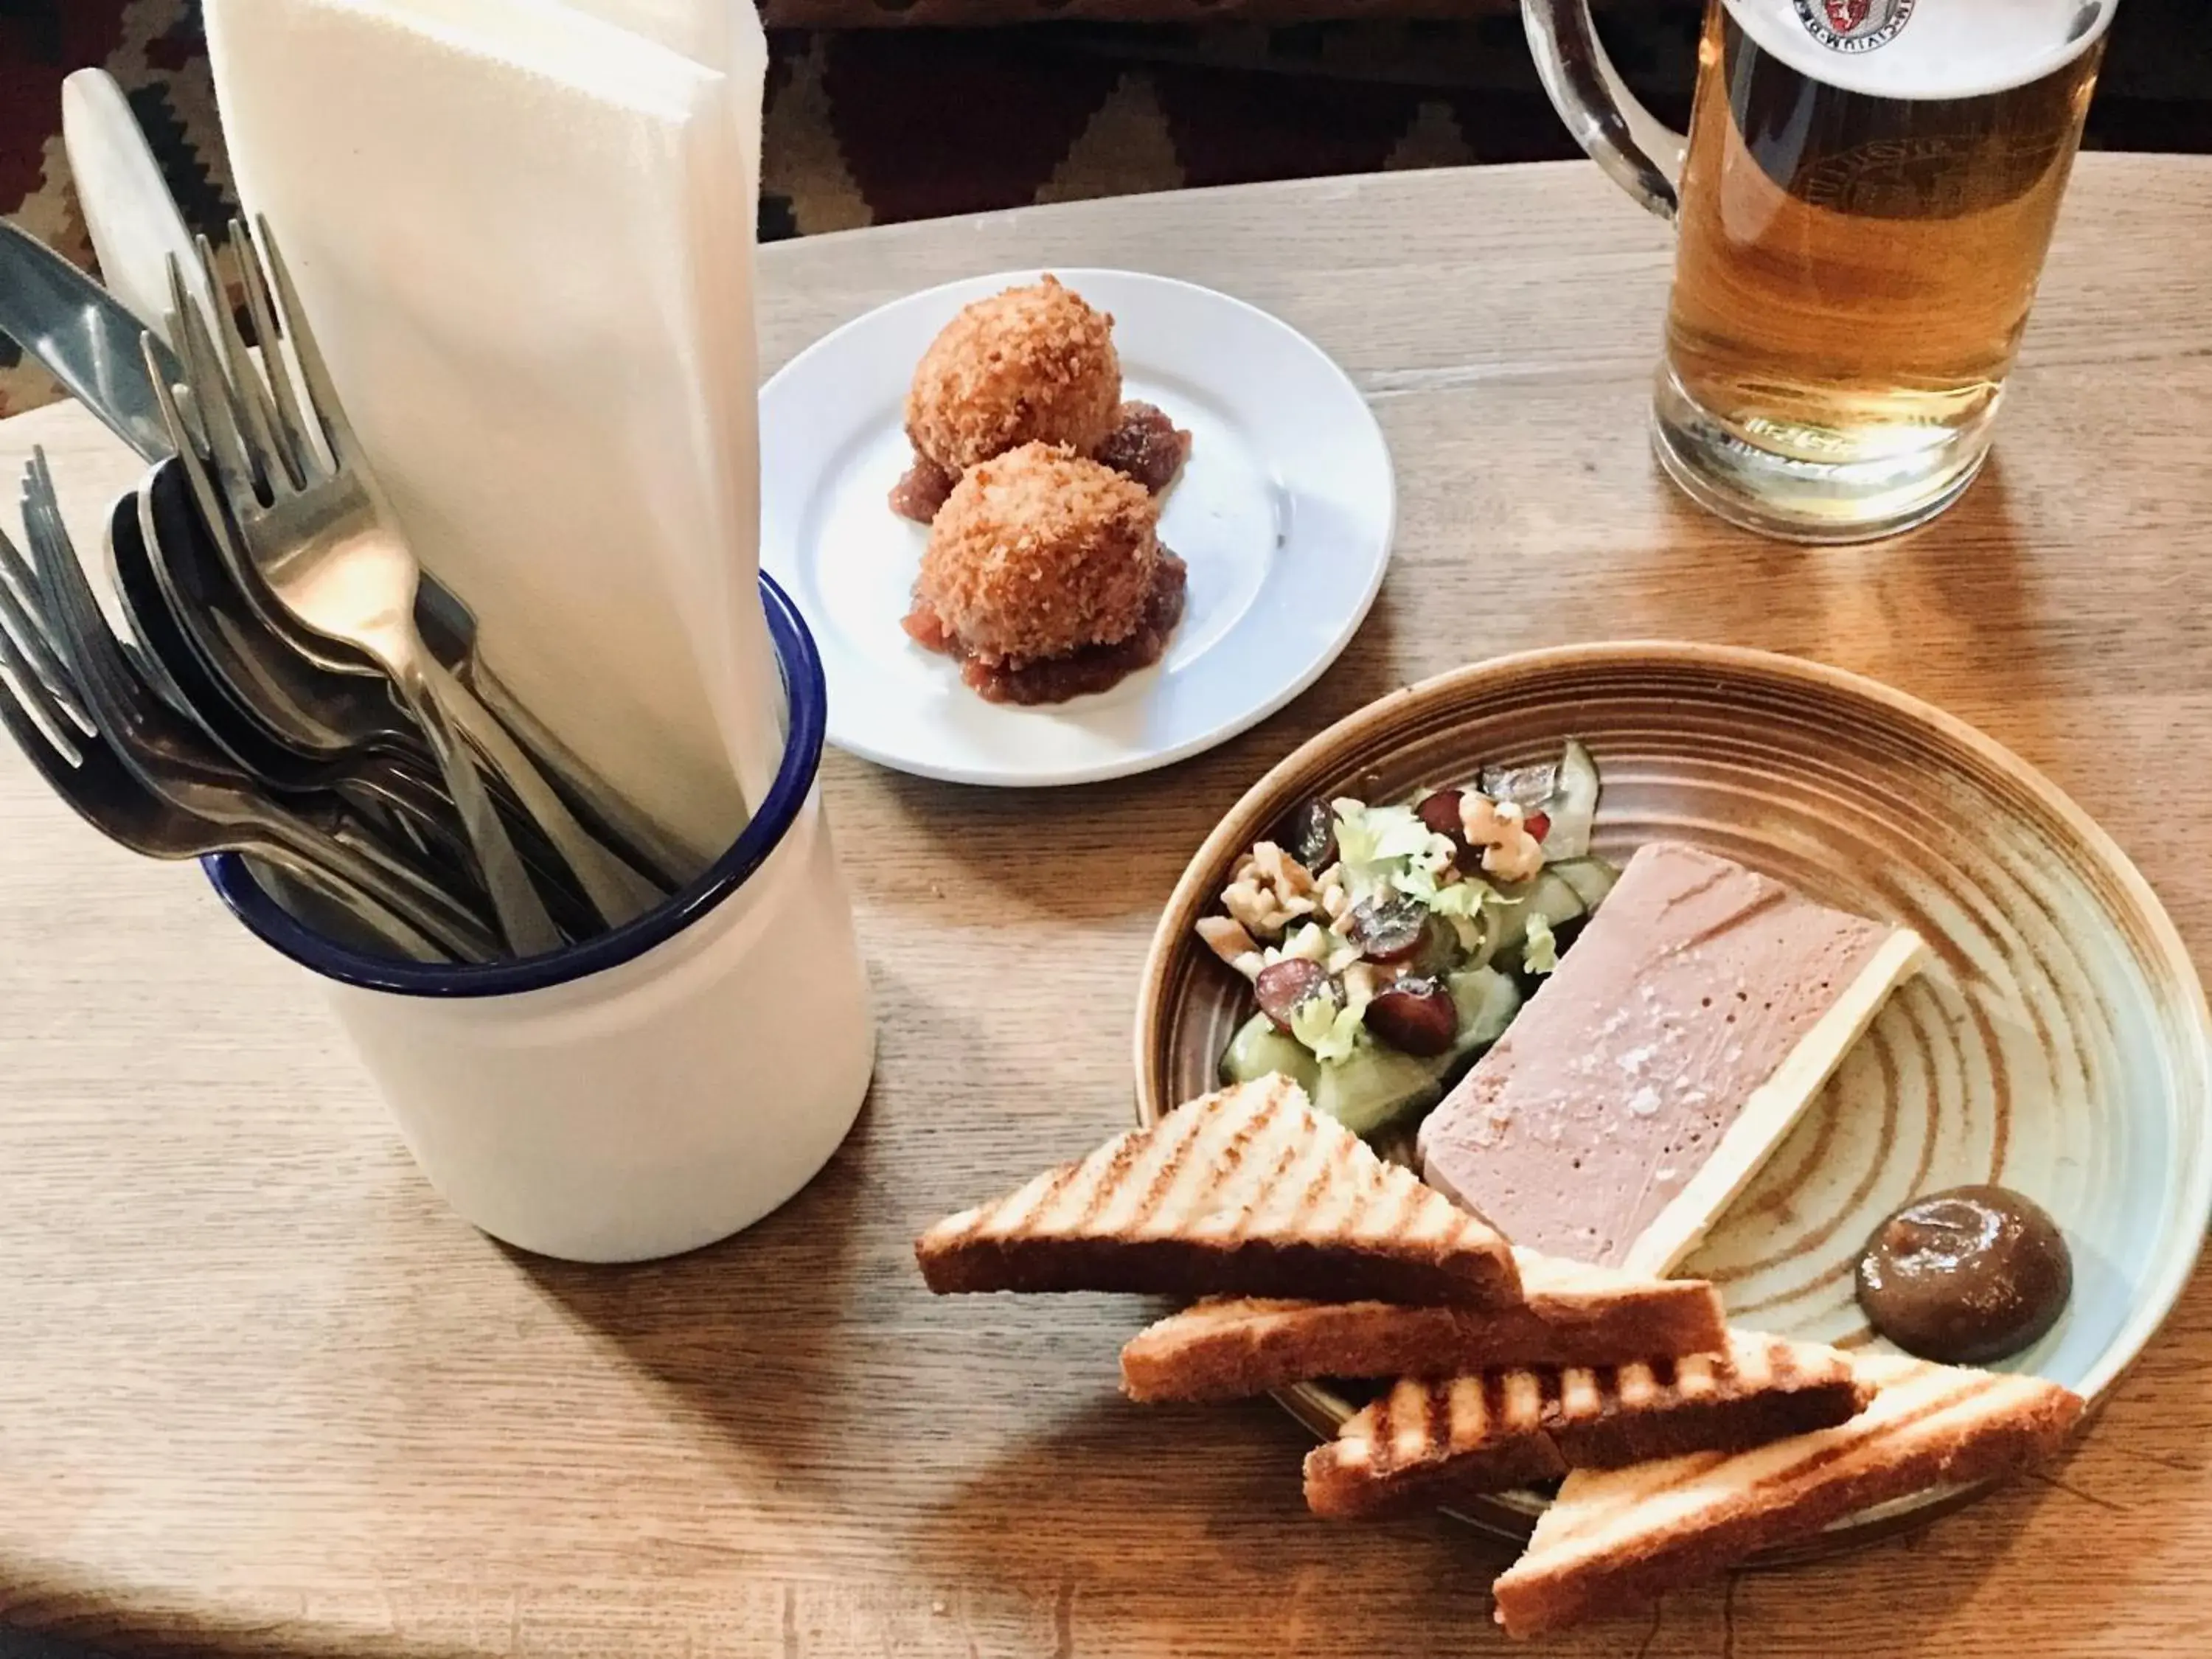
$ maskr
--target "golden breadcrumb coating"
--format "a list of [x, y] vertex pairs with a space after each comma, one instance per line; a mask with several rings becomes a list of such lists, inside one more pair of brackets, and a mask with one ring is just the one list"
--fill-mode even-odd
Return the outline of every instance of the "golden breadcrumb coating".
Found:
[[969, 652], [981, 659], [1022, 662], [1058, 656], [1092, 645], [1118, 643], [1135, 631], [1144, 617], [1160, 558], [1156, 504], [1143, 486], [1064, 447], [1030, 443], [968, 470], [933, 520], [915, 594]]
[[1030, 441], [1065, 445], [1086, 454], [1103, 441], [1114, 426], [1121, 398], [1121, 368], [1111, 335], [1112, 320], [1048, 275], [1039, 284], [1012, 289], [968, 306], [938, 335], [919, 363], [906, 402], [907, 433], [918, 453], [954, 474]]

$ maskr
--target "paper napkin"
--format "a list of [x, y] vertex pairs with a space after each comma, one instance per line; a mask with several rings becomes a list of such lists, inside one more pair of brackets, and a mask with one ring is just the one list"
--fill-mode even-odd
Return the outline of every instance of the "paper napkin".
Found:
[[763, 46], [750, 7], [646, 0], [207, 0], [206, 20], [221, 112], [241, 198], [275, 226], [352, 419], [420, 558], [477, 611], [484, 658], [514, 693], [604, 779], [705, 857], [727, 845], [772, 777], [780, 744], [780, 699], [757, 599], [757, 477], [751, 274]]

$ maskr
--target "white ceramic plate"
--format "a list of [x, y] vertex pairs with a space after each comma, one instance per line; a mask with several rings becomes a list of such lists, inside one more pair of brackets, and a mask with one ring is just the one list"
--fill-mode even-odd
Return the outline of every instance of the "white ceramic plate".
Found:
[[1187, 611], [1162, 663], [1104, 693], [1041, 708], [988, 704], [961, 683], [957, 664], [917, 646], [902, 630], [927, 531], [890, 513], [885, 498], [912, 459], [903, 431], [903, 400], [915, 366], [935, 335], [964, 304], [1038, 276], [1029, 270], [977, 277], [911, 295], [861, 316], [796, 356], [762, 391], [763, 564], [792, 595], [817, 638], [830, 685], [830, 741], [895, 769], [960, 782], [1011, 787], [1076, 784], [1139, 773], [1189, 757], [1246, 730], [1308, 688], [1337, 657], [1364, 620], [1385, 572], [1395, 520], [1395, 478], [1381, 429], [1348, 377], [1310, 341], [1267, 313], [1210, 289], [1152, 275], [1061, 267], [1059, 278], [1114, 318], [1126, 397], [1154, 402], [1194, 436], [1193, 455], [1164, 502], [1160, 536], [1190, 567]]

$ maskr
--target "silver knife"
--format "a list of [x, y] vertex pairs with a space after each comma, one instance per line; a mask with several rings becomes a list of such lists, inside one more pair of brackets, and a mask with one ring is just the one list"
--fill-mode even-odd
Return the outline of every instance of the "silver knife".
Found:
[[62, 86], [64, 143], [80, 205], [106, 289], [150, 330], [166, 338], [170, 303], [168, 259], [173, 254], [181, 267], [188, 292], [213, 316], [215, 297], [158, 161], [119, 83], [104, 69], [86, 67], [66, 76]]
[[[78, 267], [15, 225], [0, 220], [0, 328], [144, 459], [157, 460], [173, 453], [140, 350], [145, 325]], [[175, 384], [184, 378], [167, 345], [154, 341], [164, 376]]]

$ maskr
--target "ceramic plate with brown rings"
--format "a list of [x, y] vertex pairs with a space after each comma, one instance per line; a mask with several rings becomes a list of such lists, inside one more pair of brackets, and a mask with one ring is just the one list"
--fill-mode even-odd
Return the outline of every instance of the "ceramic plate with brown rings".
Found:
[[[2145, 880], [2086, 812], [2022, 761], [1969, 726], [1878, 683], [1795, 659], [1703, 646], [1642, 643], [1579, 647], [1504, 658], [1444, 675], [1380, 700], [1306, 743], [1250, 789], [1196, 854], [1174, 893], [1147, 961], [1135, 1033], [1139, 1121], [1215, 1086], [1221, 1051], [1253, 1009], [1247, 983], [1212, 956], [1193, 932], [1246, 849], [1308, 797], [1393, 800], [1425, 786], [1464, 782], [1482, 768], [1553, 759], [1570, 736], [1589, 746], [1602, 778], [1593, 848], [1618, 864], [1651, 839], [1686, 840], [1771, 874], [1823, 903], [1914, 928], [1931, 945], [1932, 964], [1895, 994], [1790, 1135], [1680, 1271], [1717, 1284], [1734, 1324], [1852, 1347], [1875, 1342], [1854, 1297], [1854, 1262], [1878, 1220], [1908, 1198], [1962, 1183], [1996, 1182], [2033, 1196], [2057, 1218], [2075, 1256], [2075, 1292], [2056, 1328], [2008, 1366], [2051, 1378], [2096, 1401], [2110, 1390], [2167, 1314], [2195, 1263], [2212, 1208], [2212, 1162], [2206, 1142], [2212, 1044], [2203, 988], [2173, 927]], [[1972, 1498], [1955, 1491], [1925, 1494], [1840, 1522], [1821, 1545], [1849, 1543]], [[1327, 1436], [1365, 1398], [1356, 1385], [1310, 1384], [1278, 1396], [1310, 1428]], [[1454, 1511], [1484, 1529], [1525, 1536], [1543, 1500], [1520, 1493], [1461, 1503]]]

